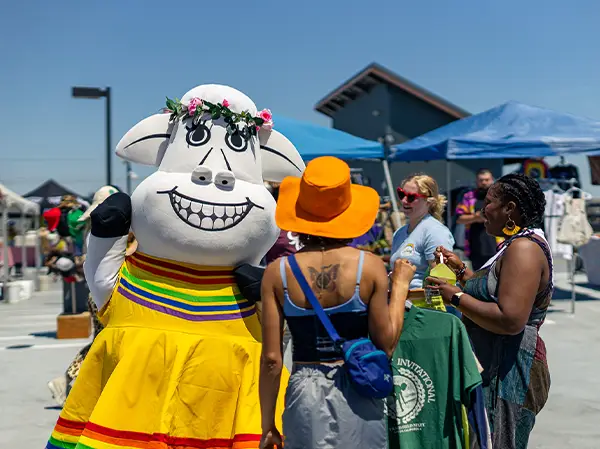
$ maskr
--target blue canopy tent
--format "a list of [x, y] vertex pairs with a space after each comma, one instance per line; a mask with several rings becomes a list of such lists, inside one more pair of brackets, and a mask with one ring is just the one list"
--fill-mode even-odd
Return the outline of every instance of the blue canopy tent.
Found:
[[[543, 108], [531, 106], [514, 101], [510, 101], [481, 113], [467, 117], [444, 126], [404, 143], [392, 146], [389, 161], [420, 161], [443, 160], [488, 159], [536, 158], [574, 154], [600, 155], [600, 122]], [[451, 164], [449, 162], [446, 166], [447, 176], [447, 186], [449, 192]], [[448, 222], [450, 222], [451, 209], [447, 208]]]
[[[307, 122], [280, 116], [274, 116], [275, 129], [288, 138], [296, 147], [304, 160], [308, 161], [321, 156], [334, 156], [344, 160], [371, 159], [381, 160], [389, 192], [393, 199], [394, 193], [388, 162], [385, 157], [384, 147], [382, 143], [361, 138], [336, 129], [322, 126]], [[397, 204], [392, 200], [394, 212], [399, 212]]]
[[308, 161], [321, 156], [334, 156], [344, 160], [367, 159], [384, 159], [384, 149], [381, 143], [360, 138], [339, 130], [322, 126], [307, 122], [279, 116], [274, 116], [275, 129], [287, 137], [296, 147], [304, 160]]
[[392, 147], [389, 161], [411, 161], [477, 159], [535, 158], [573, 154], [582, 154], [591, 155], [600, 154], [600, 121], [593, 120], [511, 101], [481, 113], [464, 118], [437, 129], [404, 143]]

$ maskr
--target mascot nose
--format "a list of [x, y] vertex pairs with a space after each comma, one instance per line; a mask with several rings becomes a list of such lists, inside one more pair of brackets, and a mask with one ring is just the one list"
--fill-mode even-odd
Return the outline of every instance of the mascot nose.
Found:
[[192, 172], [192, 182], [199, 183], [211, 183], [213, 179], [213, 175], [212, 171], [209, 167], [200, 165], [195, 168]]
[[230, 171], [226, 170], [222, 170], [217, 173], [214, 180], [215, 184], [220, 187], [224, 187], [230, 189], [234, 188], [236, 178], [234, 174]]

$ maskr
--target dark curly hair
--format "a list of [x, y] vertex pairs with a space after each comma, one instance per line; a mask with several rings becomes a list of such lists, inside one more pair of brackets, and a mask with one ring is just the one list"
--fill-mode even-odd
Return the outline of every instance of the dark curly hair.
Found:
[[521, 218], [523, 227], [542, 227], [545, 213], [546, 201], [545, 196], [538, 182], [533, 178], [523, 174], [516, 173], [503, 176], [496, 181], [496, 193], [501, 202], [505, 204], [510, 201], [515, 202], [519, 211]]
[[298, 236], [300, 243], [304, 246], [308, 246], [312, 245], [317, 246], [321, 246], [325, 248], [334, 246], [343, 245], [347, 245], [351, 243], [354, 239], [340, 239], [324, 237], [300, 233]]

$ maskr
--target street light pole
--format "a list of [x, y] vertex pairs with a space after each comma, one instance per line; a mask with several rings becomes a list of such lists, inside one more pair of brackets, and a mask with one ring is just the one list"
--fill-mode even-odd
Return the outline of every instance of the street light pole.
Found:
[[111, 88], [107, 87], [103, 89], [99, 88], [81, 87], [72, 87], [72, 97], [77, 98], [97, 99], [105, 97], [106, 101], [106, 185], [112, 185], [111, 168], [112, 151], [111, 140]]
[[112, 174], [111, 165], [112, 154], [111, 137], [111, 91], [110, 87], [106, 87], [105, 91], [106, 105], [106, 174], [107, 178], [106, 185], [112, 185], [112, 179], [111, 172]]

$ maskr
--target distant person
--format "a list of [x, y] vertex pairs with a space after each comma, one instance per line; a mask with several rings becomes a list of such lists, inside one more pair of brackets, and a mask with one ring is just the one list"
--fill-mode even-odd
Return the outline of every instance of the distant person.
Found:
[[431, 176], [424, 174], [418, 174], [407, 177], [397, 189], [397, 194], [408, 223], [394, 233], [392, 244], [391, 266], [399, 258], [406, 259], [416, 266], [416, 273], [410, 285], [411, 290], [423, 288], [423, 282], [426, 271], [435, 265], [434, 254], [437, 247], [442, 246], [449, 248], [454, 248], [454, 239], [451, 232], [442, 222], [442, 216], [446, 203], [446, 197], [439, 194], [438, 184]]
[[11, 221], [11, 222], [8, 223], [7, 236], [8, 234], [8, 246], [13, 247], [15, 246], [16, 238], [18, 234], [15, 223]]
[[471, 262], [473, 270], [478, 270], [490, 258], [497, 252], [497, 244], [502, 240], [490, 235], [486, 232], [484, 224], [485, 220], [482, 213], [485, 198], [488, 190], [494, 182], [494, 177], [490, 170], [485, 168], [478, 171], [476, 177], [476, 189], [466, 192], [456, 209], [456, 213], [459, 217], [456, 223], [465, 225], [465, 245], [464, 252]]

